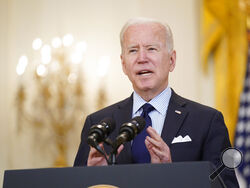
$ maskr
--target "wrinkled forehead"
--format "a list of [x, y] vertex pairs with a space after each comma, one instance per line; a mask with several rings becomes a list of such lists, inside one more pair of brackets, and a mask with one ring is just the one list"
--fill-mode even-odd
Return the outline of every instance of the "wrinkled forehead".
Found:
[[154, 42], [166, 44], [166, 31], [165, 27], [158, 23], [142, 23], [138, 24], [135, 24], [131, 25], [125, 30], [123, 38], [123, 45], [127, 45], [133, 43], [147, 43]]

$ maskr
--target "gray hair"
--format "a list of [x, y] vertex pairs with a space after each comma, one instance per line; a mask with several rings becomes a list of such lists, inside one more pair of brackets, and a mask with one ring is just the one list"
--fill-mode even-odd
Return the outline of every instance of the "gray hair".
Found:
[[124, 34], [126, 30], [127, 30], [129, 26], [134, 25], [140, 24], [155, 23], [159, 24], [165, 28], [166, 34], [166, 45], [168, 49], [169, 53], [170, 52], [172, 51], [174, 47], [173, 38], [172, 32], [168, 24], [162, 22], [154, 19], [141, 17], [137, 17], [139, 18], [133, 18], [127, 21], [125, 25], [123, 27], [120, 33], [120, 42], [122, 50], [123, 50], [123, 44]]

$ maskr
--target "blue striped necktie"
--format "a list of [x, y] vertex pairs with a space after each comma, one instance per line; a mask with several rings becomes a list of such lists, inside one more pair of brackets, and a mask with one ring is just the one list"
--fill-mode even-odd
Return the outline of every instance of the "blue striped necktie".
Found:
[[141, 115], [145, 120], [146, 121], [146, 125], [142, 132], [137, 135], [133, 141], [132, 146], [132, 152], [133, 162], [136, 163], [150, 163], [150, 155], [145, 145], [145, 139], [148, 134], [146, 131], [146, 130], [148, 126], [152, 126], [152, 123], [149, 113], [154, 110], [154, 108], [151, 104], [147, 103], [142, 106], [143, 110], [143, 111]]

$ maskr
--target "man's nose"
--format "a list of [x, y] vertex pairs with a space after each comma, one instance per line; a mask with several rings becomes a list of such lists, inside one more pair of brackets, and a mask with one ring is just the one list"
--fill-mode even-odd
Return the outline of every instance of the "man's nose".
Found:
[[142, 50], [139, 50], [138, 57], [138, 63], [145, 63], [147, 60], [147, 55], [145, 50], [144, 49], [140, 49]]

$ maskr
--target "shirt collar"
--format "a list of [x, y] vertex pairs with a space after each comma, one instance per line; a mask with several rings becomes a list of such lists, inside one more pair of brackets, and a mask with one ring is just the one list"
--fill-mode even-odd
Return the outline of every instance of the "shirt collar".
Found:
[[[171, 91], [170, 87], [168, 87], [164, 90], [158, 95], [148, 102], [148, 103], [152, 105], [157, 111], [163, 115], [165, 115], [167, 110], [168, 106], [172, 91]], [[147, 103], [147, 101], [146, 101], [134, 91], [133, 96], [133, 114], [134, 114], [139, 111], [142, 106], [146, 103]]]

